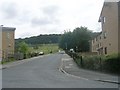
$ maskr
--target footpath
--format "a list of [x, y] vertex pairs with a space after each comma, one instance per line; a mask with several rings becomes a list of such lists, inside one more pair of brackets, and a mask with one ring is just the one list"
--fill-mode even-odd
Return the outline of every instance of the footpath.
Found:
[[60, 69], [63, 73], [76, 77], [85, 79], [89, 80], [93, 80], [98, 81], [111, 83], [120, 84], [120, 76], [107, 74], [105, 73], [98, 72], [84, 69], [79, 68], [76, 63], [75, 63], [71, 57], [66, 54], [65, 53], [62, 59]]

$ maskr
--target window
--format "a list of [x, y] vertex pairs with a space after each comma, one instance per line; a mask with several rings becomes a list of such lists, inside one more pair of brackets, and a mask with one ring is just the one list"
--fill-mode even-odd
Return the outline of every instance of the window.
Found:
[[93, 42], [94, 44], [94, 39]]
[[102, 24], [104, 24], [106, 22], [106, 18], [104, 16], [100, 19], [102, 19]]
[[98, 41], [98, 38], [96, 36], [96, 41]]
[[104, 39], [106, 39], [107, 35], [105, 31], [103, 34]]
[[99, 45], [98, 43], [98, 47], [99, 49]]
[[10, 38], [10, 33], [8, 31], [7, 36], [7, 38]]
[[9, 44], [8, 47], [11, 47], [11, 44]]
[[103, 18], [103, 23], [105, 23], [106, 22], [106, 18], [104, 16]]
[[105, 54], [107, 54], [107, 47], [105, 47]]

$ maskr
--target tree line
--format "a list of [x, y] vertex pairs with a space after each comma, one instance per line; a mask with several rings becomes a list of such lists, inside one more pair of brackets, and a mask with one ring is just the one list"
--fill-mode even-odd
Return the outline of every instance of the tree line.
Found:
[[73, 30], [73, 32], [69, 31], [65, 31], [63, 35], [61, 37], [59, 43], [59, 47], [65, 50], [74, 49], [74, 51], [79, 52], [88, 52], [90, 49], [90, 40], [94, 37], [100, 33], [94, 32], [93, 32], [86, 27], [84, 27], [80, 26], [82, 27], [78, 27]]
[[21, 38], [15, 40], [15, 42], [16, 44], [23, 41], [28, 44], [31, 45], [44, 44], [50, 44], [55, 43], [59, 43], [59, 40], [61, 36], [61, 34], [51, 34], [47, 35], [48, 34], [44, 35], [34, 36], [33, 37], [21, 39]]
[[[90, 50], [90, 40], [95, 37], [100, 33], [96, 32], [93, 32], [86, 27], [81, 27], [83, 26], [75, 28], [73, 31], [64, 31], [64, 34], [52, 34], [46, 35], [48, 34], [44, 35], [34, 36], [33, 37], [21, 39], [21, 38], [15, 40], [15, 45], [16, 51], [21, 51], [17, 49], [20, 47], [22, 48], [24, 47], [31, 46], [35, 48], [36, 48], [41, 44], [59, 44], [59, 47], [63, 49], [63, 50], [67, 50], [74, 49], [74, 51], [79, 52], [86, 52]], [[20, 49], [23, 50], [24, 52], [24, 49]]]

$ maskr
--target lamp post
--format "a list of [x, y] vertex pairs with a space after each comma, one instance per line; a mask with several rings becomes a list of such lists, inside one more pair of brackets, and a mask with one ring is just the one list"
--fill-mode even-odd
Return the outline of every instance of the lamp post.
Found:
[[78, 52], [78, 47], [76, 45], [76, 52]]
[[89, 45], [89, 52], [93, 51], [92, 50], [92, 43], [91, 42], [93, 41], [90, 40], [88, 41]]

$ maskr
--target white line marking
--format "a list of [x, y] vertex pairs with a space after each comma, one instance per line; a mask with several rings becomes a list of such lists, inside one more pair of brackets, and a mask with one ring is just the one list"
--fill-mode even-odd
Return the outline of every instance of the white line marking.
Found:
[[65, 68], [72, 68], [69, 66], [65, 66]]

